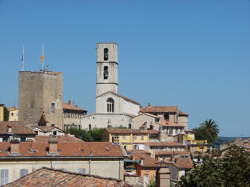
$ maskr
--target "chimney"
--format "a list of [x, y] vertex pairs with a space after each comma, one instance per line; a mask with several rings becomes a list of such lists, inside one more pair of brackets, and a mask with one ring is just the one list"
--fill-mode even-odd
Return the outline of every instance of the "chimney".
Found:
[[19, 140], [15, 139], [12, 139], [10, 142], [10, 154], [13, 155], [19, 155], [20, 153], [19, 148], [20, 150], [20, 144]]
[[71, 100], [68, 100], [68, 104], [71, 104]]
[[56, 137], [57, 136], [50, 136], [48, 141], [49, 145], [49, 149], [48, 153], [51, 155], [57, 155], [58, 153], [58, 147], [57, 142], [58, 144]]
[[12, 126], [11, 125], [7, 125], [7, 133], [10, 134], [12, 133]]

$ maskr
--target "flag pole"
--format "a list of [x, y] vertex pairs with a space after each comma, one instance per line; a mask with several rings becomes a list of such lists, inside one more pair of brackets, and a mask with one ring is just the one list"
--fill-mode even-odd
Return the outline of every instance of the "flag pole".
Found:
[[21, 71], [24, 71], [24, 46], [22, 46], [22, 51], [21, 64]]
[[44, 71], [45, 70], [44, 67], [44, 45], [42, 45], [42, 53], [40, 58], [41, 62], [41, 70]]

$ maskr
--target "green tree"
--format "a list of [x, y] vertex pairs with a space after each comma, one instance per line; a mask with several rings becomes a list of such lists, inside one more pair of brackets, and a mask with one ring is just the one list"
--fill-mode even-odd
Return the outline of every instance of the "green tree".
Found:
[[243, 150], [243, 149], [236, 146], [229, 147], [229, 149], [224, 158], [213, 157], [213, 156], [203, 158], [202, 164], [196, 166], [189, 172], [183, 177], [181, 179], [177, 186], [182, 187], [250, 187], [250, 154]]
[[214, 120], [210, 119], [202, 122], [198, 128], [194, 128], [193, 130], [195, 134], [196, 139], [201, 140], [208, 140], [209, 145], [210, 144], [213, 144], [216, 140], [218, 137], [219, 131], [218, 126]]
[[93, 129], [88, 131], [88, 130], [81, 129], [75, 128], [71, 128], [66, 131], [66, 133], [68, 133], [74, 135], [76, 137], [85, 141], [103, 141], [103, 137], [104, 129], [98, 128], [93, 128]]

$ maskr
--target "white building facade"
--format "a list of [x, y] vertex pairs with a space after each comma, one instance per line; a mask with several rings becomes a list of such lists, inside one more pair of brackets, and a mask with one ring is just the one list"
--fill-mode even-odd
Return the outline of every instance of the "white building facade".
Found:
[[118, 84], [119, 86], [118, 77], [118, 45], [115, 43], [97, 43], [97, 47], [96, 50], [97, 54], [96, 85], [96, 112], [92, 114], [84, 116], [82, 120], [82, 128], [88, 129], [95, 128], [120, 127], [131, 127], [132, 119], [133, 117], [138, 115], [140, 110], [140, 104], [126, 97], [122, 96], [118, 94]]

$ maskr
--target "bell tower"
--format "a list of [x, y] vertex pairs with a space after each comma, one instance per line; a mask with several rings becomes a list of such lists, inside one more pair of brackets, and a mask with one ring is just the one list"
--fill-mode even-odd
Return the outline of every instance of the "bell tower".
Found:
[[97, 59], [96, 74], [96, 96], [98, 96], [109, 91], [116, 93], [118, 92], [118, 45], [115, 43], [97, 43], [96, 46]]

